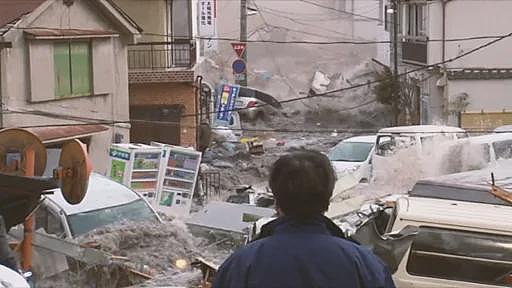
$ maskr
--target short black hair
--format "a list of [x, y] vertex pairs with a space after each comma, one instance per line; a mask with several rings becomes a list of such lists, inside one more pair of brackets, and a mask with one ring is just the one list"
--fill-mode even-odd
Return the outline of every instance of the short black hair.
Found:
[[270, 176], [269, 184], [276, 201], [276, 205], [285, 215], [295, 217], [306, 218], [321, 214], [327, 211], [334, 188], [336, 180], [336, 175], [328, 158], [323, 154], [319, 152], [310, 150], [301, 150], [283, 156], [275, 162], [272, 168]]

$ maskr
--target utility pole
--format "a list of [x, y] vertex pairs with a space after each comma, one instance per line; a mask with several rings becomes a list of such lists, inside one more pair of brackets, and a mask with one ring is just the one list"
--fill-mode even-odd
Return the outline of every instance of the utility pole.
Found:
[[395, 93], [393, 106], [394, 106], [393, 110], [395, 118], [395, 125], [398, 125], [399, 119], [399, 110], [398, 103], [400, 95], [401, 86], [400, 84], [398, 64], [399, 63], [398, 58], [398, 42], [399, 36], [398, 38], [399, 28], [399, 0], [393, 0], [393, 59], [393, 74], [394, 80], [397, 86], [397, 90], [393, 92]]
[[[241, 3], [240, 10], [240, 42], [242, 43], [246, 43], [247, 41], [247, 0], [240, 0], [240, 5]], [[241, 77], [242, 78], [236, 81], [240, 86], [247, 86], [247, 53], [247, 46], [246, 48], [243, 55], [242, 56], [243, 61], [246, 63], [246, 68], [244, 72], [240, 75]]]

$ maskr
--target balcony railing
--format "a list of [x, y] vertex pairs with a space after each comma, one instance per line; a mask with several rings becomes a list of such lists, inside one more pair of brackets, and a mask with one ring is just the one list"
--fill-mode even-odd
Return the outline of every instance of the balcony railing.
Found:
[[403, 39], [405, 40], [401, 43], [402, 47], [402, 55], [403, 61], [412, 63], [417, 64], [427, 64], [427, 42], [422, 40], [414, 39]]
[[161, 42], [139, 43], [130, 46], [128, 52], [128, 64], [130, 70], [163, 70], [175, 68], [192, 68], [195, 63], [195, 46], [193, 40], [177, 40], [173, 42]]

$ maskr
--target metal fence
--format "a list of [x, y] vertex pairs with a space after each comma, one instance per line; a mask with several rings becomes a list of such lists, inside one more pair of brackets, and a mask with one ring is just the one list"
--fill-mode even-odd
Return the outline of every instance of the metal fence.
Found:
[[172, 42], [159, 42], [139, 43], [130, 46], [128, 52], [128, 59], [129, 69], [136, 70], [161, 70], [175, 68], [191, 68], [195, 63], [195, 44], [190, 40], [179, 40]]
[[220, 188], [220, 172], [214, 171], [210, 172], [201, 172], [200, 174], [200, 178], [202, 185], [203, 191], [207, 199], [212, 197], [219, 197], [221, 193]]

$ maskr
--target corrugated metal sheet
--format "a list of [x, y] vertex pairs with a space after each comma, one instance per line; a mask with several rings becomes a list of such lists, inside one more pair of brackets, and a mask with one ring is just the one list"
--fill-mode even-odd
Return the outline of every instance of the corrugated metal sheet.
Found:
[[99, 125], [78, 125], [74, 126], [65, 126], [43, 127], [27, 128], [27, 130], [37, 135], [44, 144], [48, 144], [61, 142], [66, 140], [85, 137], [100, 133], [108, 130], [109, 128], [107, 126]]

